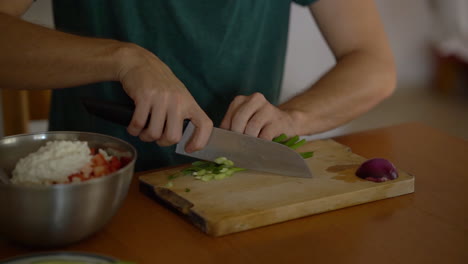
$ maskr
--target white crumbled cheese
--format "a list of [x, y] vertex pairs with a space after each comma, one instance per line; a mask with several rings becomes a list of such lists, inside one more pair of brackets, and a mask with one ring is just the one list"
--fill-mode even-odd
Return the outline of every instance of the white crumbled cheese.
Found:
[[110, 161], [112, 158], [112, 156], [109, 156], [106, 151], [105, 151], [101, 149], [99, 149], [98, 152], [103, 156], [106, 161]]
[[12, 182], [18, 184], [26, 183], [49, 184], [53, 182], [62, 183], [68, 181], [68, 176], [77, 173], [87, 164], [91, 162], [92, 156], [89, 148], [87, 142], [79, 141], [50, 141], [44, 146], [43, 146], [37, 151], [19, 160], [15, 168], [12, 173]]

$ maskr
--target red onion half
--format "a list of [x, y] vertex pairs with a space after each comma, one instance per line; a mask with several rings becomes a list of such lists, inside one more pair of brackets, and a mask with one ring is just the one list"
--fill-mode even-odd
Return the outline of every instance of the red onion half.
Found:
[[389, 180], [393, 180], [398, 178], [398, 174], [397, 170], [393, 164], [389, 161], [385, 159], [381, 158], [375, 158], [366, 161], [360, 166], [356, 172], [356, 176], [370, 181], [379, 182], [384, 182]]

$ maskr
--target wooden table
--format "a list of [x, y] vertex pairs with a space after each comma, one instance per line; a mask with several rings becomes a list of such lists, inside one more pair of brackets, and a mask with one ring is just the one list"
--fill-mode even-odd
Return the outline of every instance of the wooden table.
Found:
[[[91, 238], [71, 246], [53, 249], [57, 250], [93, 252], [114, 256], [121, 259], [134, 261], [140, 264], [165, 263], [372, 263], [468, 263], [468, 142], [421, 124], [411, 123], [339, 137], [335, 140], [351, 147], [355, 153], [368, 157], [382, 157], [391, 160], [398, 167], [416, 176], [416, 193], [361, 205], [217, 238], [209, 237], [178, 216], [139, 192], [136, 177], [133, 182], [128, 196], [122, 208], [106, 227]], [[0, 240], [0, 258], [39, 251], [23, 248]]]

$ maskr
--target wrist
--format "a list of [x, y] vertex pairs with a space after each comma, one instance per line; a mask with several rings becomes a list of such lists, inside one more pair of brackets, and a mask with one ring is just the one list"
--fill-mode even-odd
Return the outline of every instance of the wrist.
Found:
[[121, 81], [128, 71], [133, 68], [138, 64], [138, 59], [140, 51], [139, 50], [140, 47], [136, 44], [123, 42], [119, 42], [113, 53], [113, 57], [112, 59], [114, 63], [114, 67], [112, 69], [113, 81]]
[[304, 112], [299, 110], [293, 109], [284, 109], [282, 110], [287, 112], [291, 120], [291, 126], [292, 124], [294, 130], [297, 135], [308, 135], [307, 126], [308, 121], [307, 120], [307, 114]]
[[143, 48], [133, 43], [129, 43], [121, 42], [115, 53], [115, 64], [116, 66], [114, 74], [115, 74], [115, 81], [123, 81], [128, 72], [139, 67], [151, 65], [151, 61], [157, 58], [154, 54]]

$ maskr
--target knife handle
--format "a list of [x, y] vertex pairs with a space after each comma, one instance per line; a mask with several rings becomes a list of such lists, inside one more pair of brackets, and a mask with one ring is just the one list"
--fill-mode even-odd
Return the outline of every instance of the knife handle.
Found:
[[91, 114], [106, 120], [126, 127], [130, 124], [133, 114], [135, 106], [130, 104], [125, 104], [109, 101], [88, 97], [81, 99], [82, 103], [85, 107], [87, 111]]
[[[94, 98], [87, 97], [81, 99], [82, 103], [90, 114], [92, 114], [103, 119], [125, 127], [126, 127], [130, 124], [134, 112], [135, 106], [134, 104], [126, 104]], [[150, 114], [147, 119], [147, 123], [145, 124], [145, 128], [147, 128], [152, 115]], [[184, 120], [183, 129], [184, 130], [190, 120]]]

